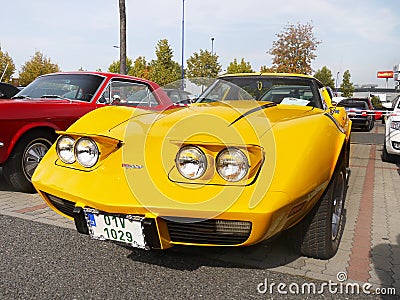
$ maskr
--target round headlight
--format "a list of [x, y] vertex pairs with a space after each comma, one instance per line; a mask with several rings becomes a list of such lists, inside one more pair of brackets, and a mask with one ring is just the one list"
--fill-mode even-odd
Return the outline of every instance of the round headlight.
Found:
[[93, 166], [97, 163], [99, 156], [99, 152], [98, 148], [96, 144], [92, 139], [88, 138], [81, 138], [76, 142], [75, 149], [75, 156], [78, 162], [84, 167], [85, 167], [89, 168]]
[[181, 174], [183, 176], [188, 179], [196, 179], [200, 177], [205, 173], [207, 166], [207, 160], [205, 155], [199, 148], [192, 146], [188, 146], [181, 148], [176, 157], [175, 163], [177, 168]]
[[248, 171], [249, 167], [248, 160], [246, 156], [241, 150], [234, 148], [227, 148], [219, 153], [216, 164], [217, 171], [220, 176], [227, 181], [236, 182], [242, 180], [246, 175]]
[[74, 151], [74, 144], [75, 140], [69, 136], [61, 136], [58, 140], [56, 146], [56, 150], [58, 155], [62, 162], [63, 162], [67, 164], [71, 164], [76, 161], [75, 160]]

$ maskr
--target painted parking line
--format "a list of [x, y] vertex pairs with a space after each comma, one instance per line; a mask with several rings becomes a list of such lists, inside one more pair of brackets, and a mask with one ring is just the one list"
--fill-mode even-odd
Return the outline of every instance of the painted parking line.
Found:
[[376, 146], [372, 145], [370, 149], [369, 159], [366, 168], [365, 176], [359, 208], [354, 234], [354, 240], [350, 256], [348, 271], [348, 278], [354, 280], [366, 282], [370, 279], [370, 275], [371, 267], [370, 268], [371, 261], [370, 256], [371, 244], [372, 216], [373, 198], [374, 188], [375, 166], [375, 160]]
[[43, 209], [48, 208], [48, 205], [46, 204], [39, 204], [41, 205], [29, 206], [22, 209], [16, 210], [14, 210], [14, 212], [23, 214], [26, 213], [35, 211]]

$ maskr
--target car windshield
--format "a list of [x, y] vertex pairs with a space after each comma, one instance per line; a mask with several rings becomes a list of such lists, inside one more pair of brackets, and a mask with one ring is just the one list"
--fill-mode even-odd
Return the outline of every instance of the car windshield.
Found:
[[217, 81], [208, 88], [205, 91], [199, 98], [197, 102], [229, 101], [234, 100], [253, 100], [273, 102], [279, 104], [306, 106], [322, 107], [318, 89], [316, 88], [311, 80], [294, 77], [253, 76], [239, 76], [237, 77], [227, 77]]
[[90, 102], [101, 84], [105, 78], [100, 76], [91, 74], [54, 74], [40, 77], [35, 80], [12, 98], [36, 98], [59, 99], [77, 100]]

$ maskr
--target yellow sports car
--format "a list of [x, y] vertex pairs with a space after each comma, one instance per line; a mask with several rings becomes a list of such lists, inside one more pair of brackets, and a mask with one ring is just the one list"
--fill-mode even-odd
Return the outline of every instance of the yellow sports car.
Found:
[[63, 132], [39, 164], [32, 179], [35, 188], [52, 209], [64, 216], [74, 220], [78, 231], [95, 239], [119, 241], [143, 249], [159, 248], [164, 249], [177, 244], [203, 246], [247, 246], [269, 239], [287, 230], [291, 237], [291, 243], [302, 255], [322, 259], [331, 258], [337, 251], [344, 227], [344, 203], [347, 189], [351, 123], [344, 109], [332, 106], [328, 90], [317, 80], [311, 76], [288, 74], [238, 74], [223, 76], [210, 85], [193, 105], [162, 112], [154, 112], [126, 107], [105, 107], [89, 113]]

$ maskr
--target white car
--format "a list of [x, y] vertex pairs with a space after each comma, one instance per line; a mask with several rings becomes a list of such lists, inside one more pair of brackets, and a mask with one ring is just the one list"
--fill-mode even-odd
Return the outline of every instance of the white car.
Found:
[[393, 162], [400, 161], [400, 96], [394, 104], [393, 110], [388, 117], [386, 121], [385, 138], [384, 146], [382, 156], [383, 161], [389, 162]]

